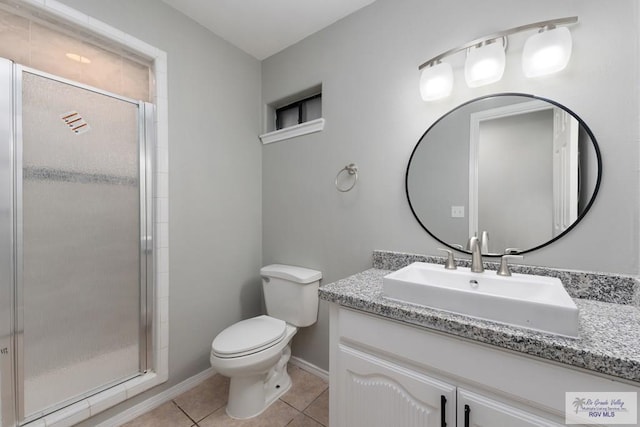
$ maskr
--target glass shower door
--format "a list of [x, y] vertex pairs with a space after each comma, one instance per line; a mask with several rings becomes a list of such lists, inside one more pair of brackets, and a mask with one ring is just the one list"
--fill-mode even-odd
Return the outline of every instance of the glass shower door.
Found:
[[16, 92], [21, 98], [16, 155], [17, 310], [18, 410], [21, 420], [33, 419], [145, 371], [145, 337], [144, 310], [145, 254], [141, 238], [144, 228], [144, 192], [141, 188], [141, 139], [139, 105], [129, 100], [72, 84], [38, 72], [22, 70]]

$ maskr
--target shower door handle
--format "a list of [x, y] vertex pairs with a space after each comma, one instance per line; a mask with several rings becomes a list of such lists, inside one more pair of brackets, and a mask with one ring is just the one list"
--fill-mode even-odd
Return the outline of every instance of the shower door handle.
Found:
[[149, 254], [153, 252], [153, 237], [150, 235], [143, 235], [145, 236], [141, 236], [141, 247], [143, 248], [143, 252], [147, 254]]

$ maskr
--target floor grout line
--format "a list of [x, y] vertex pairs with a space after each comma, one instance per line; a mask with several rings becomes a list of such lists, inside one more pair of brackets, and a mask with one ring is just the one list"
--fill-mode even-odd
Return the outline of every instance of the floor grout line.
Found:
[[193, 425], [198, 426], [198, 423], [182, 408], [180, 406], [175, 400], [170, 401], [186, 416], [190, 419], [193, 424], [191, 427], [193, 427]]
[[327, 388], [324, 389], [302, 412], [305, 416], [307, 416], [317, 422], [321, 425], [325, 427], [327, 427], [319, 420], [318, 420], [311, 415], [312, 414], [307, 414], [305, 411], [310, 407], [314, 404], [313, 403], [317, 401], [323, 393], [324, 394], [328, 389], [328, 385]]
[[297, 412], [301, 413], [304, 412], [300, 410], [295, 407], [287, 402], [281, 399], [277, 399], [279, 400], [283, 403], [297, 411]]
[[313, 420], [319, 424], [324, 427], [327, 427], [321, 421], [315, 418], [312, 415], [304, 413], [303, 414]]

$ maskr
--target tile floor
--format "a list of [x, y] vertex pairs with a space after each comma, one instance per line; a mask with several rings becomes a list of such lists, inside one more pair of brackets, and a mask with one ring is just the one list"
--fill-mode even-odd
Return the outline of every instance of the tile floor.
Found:
[[225, 412], [229, 382], [228, 378], [216, 374], [197, 386], [172, 400], [124, 425], [124, 427], [237, 427], [328, 427], [328, 382], [295, 366], [289, 365], [289, 371], [292, 381], [291, 389], [259, 416], [248, 420], [234, 420], [227, 416]]

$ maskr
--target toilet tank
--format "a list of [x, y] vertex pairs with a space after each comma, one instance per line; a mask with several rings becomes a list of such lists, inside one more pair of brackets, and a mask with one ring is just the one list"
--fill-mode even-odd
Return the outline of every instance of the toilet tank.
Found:
[[310, 269], [302, 267], [278, 264], [273, 264], [260, 269], [262, 280], [266, 309], [269, 316], [277, 318], [297, 327], [305, 327], [311, 325], [317, 321], [318, 309], [318, 294], [319, 282], [322, 276], [320, 271]]

